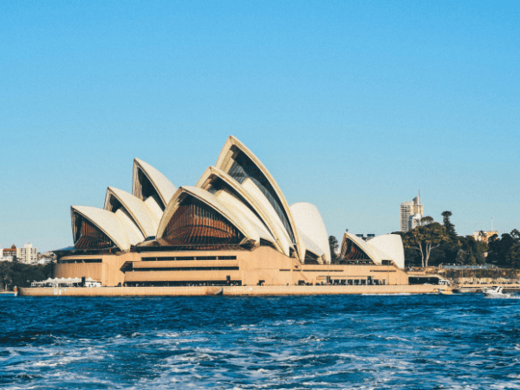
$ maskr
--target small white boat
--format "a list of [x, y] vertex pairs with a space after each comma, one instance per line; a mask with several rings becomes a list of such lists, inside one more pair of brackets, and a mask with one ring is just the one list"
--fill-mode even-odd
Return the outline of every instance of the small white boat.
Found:
[[499, 286], [497, 286], [493, 288], [487, 288], [483, 290], [483, 292], [486, 297], [493, 298], [511, 298], [511, 294], [505, 293], [503, 293], [503, 287]]

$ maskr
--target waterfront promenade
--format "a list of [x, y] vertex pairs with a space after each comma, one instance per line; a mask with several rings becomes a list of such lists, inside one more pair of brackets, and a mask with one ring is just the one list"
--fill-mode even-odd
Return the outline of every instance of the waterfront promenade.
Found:
[[111, 287], [89, 288], [74, 287], [66, 288], [18, 288], [19, 296], [67, 296], [86, 297], [90, 296], [117, 297], [146, 296], [208, 296], [215, 295], [238, 296], [268, 296], [301, 295], [372, 294], [426, 294], [449, 290], [449, 287], [442, 285], [408, 285], [356, 286], [340, 286], [319, 285], [315, 286], [203, 286], [181, 287]]

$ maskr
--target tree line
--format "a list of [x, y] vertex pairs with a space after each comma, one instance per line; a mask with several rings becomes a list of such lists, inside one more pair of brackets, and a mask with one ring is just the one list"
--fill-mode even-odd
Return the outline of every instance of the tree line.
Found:
[[45, 280], [50, 277], [52, 277], [53, 264], [41, 265], [34, 265], [24, 264], [15, 261], [11, 262], [0, 262], [0, 288], [7, 290], [13, 290], [14, 286], [21, 287], [29, 287], [32, 282]]
[[[455, 227], [450, 218], [453, 214], [449, 211], [445, 211], [441, 214], [443, 218], [442, 224], [434, 221], [430, 216], [424, 217], [417, 226], [406, 233], [394, 232], [402, 236], [405, 253], [405, 265], [410, 266], [420, 266], [425, 267], [443, 264], [474, 265], [492, 264], [504, 268], [520, 268], [520, 232], [515, 229], [510, 233], [503, 234], [499, 238], [497, 234], [489, 238], [488, 243], [483, 240], [476, 240], [472, 235], [464, 236], [457, 235]], [[481, 230], [478, 235], [484, 239], [485, 233]]]

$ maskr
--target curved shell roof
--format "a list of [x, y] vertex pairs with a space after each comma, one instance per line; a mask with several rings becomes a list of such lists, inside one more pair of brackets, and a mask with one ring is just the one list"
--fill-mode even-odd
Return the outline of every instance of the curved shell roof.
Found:
[[[167, 225], [186, 196], [195, 198], [213, 209], [241, 232], [244, 237], [242, 244], [249, 246], [260, 246], [260, 240], [269, 242], [280, 252], [288, 256], [296, 256], [303, 264], [306, 250], [320, 257], [319, 261], [330, 262], [330, 252], [327, 232], [318, 209], [310, 203], [298, 203], [289, 207], [284, 196], [277, 183], [262, 163], [247, 147], [231, 135], [227, 140], [219, 156], [215, 167], [209, 167], [194, 187], [185, 186], [178, 189], [160, 172], [152, 166], [138, 158], [134, 159], [133, 169], [132, 194], [113, 187], [108, 187], [105, 199], [104, 209], [84, 206], [72, 206], [73, 229], [75, 215], [81, 215], [102, 231], [123, 251], [151, 237], [161, 239]], [[374, 253], [382, 249], [372, 249]]]
[[128, 238], [129, 243], [132, 245], [136, 245], [144, 240], [144, 236], [142, 232], [141, 232], [131, 216], [124, 208], [119, 208], [115, 213], [116, 216], [120, 221], [123, 227]]
[[149, 164], [137, 158], [134, 159], [133, 176], [133, 182], [132, 191], [133, 195], [139, 197], [137, 192], [138, 184], [138, 170], [140, 169], [146, 176], [150, 181], [154, 187], [163, 203], [166, 207], [176, 190], [176, 187], [159, 171], [155, 168]]
[[[322, 218], [316, 206], [310, 203], [304, 202], [296, 203], [290, 206], [290, 211], [298, 229], [305, 234], [308, 240], [312, 239], [313, 245], [318, 248], [319, 252], [315, 254], [322, 256], [327, 264], [331, 262], [330, 248], [326, 228]], [[310, 248], [306, 239], [305, 241], [306, 248]]]
[[234, 154], [233, 147], [244, 153], [260, 171], [273, 189], [280, 203], [284, 213], [288, 221], [290, 232], [287, 232], [290, 237], [291, 233], [294, 238], [299, 260], [303, 262], [305, 254], [302, 245], [298, 236], [296, 225], [293, 221], [289, 207], [281, 190], [272, 176], [262, 163], [246, 146], [233, 136], [230, 136], [226, 142], [217, 160], [216, 167], [227, 173], [230, 171], [234, 161]]
[[192, 196], [206, 204], [223, 216], [243, 234], [245, 238], [243, 243], [250, 242], [254, 245], [259, 245], [260, 237], [258, 232], [244, 216], [231, 209], [212, 194], [200, 188], [189, 186], [182, 186], [176, 192], [167, 207], [160, 222], [157, 234], [157, 239], [162, 238], [165, 230], [169, 222], [179, 207], [183, 195], [187, 195]]
[[378, 236], [372, 239], [368, 242], [371, 246], [377, 249], [383, 253], [382, 258], [385, 260], [391, 260], [400, 268], [404, 268], [405, 264], [404, 259], [404, 249], [401, 236], [397, 234], [387, 234]]
[[257, 197], [253, 195], [243, 186], [226, 173], [215, 167], [208, 167], [195, 186], [206, 190], [210, 189], [213, 183], [216, 179], [220, 179], [240, 195], [243, 201], [247, 203], [244, 206], [248, 207], [256, 213], [256, 217], [260, 218], [259, 222], [264, 224], [268, 231], [269, 237], [261, 237], [272, 242], [277, 248], [281, 252], [288, 256], [290, 255], [289, 247], [290, 245], [290, 240], [285, 231], [281, 226], [281, 223], [277, 223], [273, 221], [273, 213], [266, 208], [263, 204], [257, 201]]
[[121, 220], [112, 212], [102, 209], [86, 206], [71, 206], [71, 213], [73, 229], [74, 231], [75, 213], [79, 214], [92, 223], [104, 233], [118, 246], [120, 250], [125, 251], [130, 249], [130, 243], [124, 227]]
[[323, 264], [323, 258], [324, 254], [322, 250], [315, 244], [313, 240], [306, 235], [300, 230], [298, 230], [299, 236], [302, 241], [302, 245], [305, 250], [311, 252], [318, 257], [319, 264]]
[[159, 221], [156, 216], [147, 206], [142, 200], [127, 192], [113, 187], [108, 187], [105, 201], [104, 210], [112, 211], [110, 203], [110, 198], [115, 197], [123, 206], [133, 219], [138, 226], [139, 229], [145, 238], [155, 236], [158, 226]]
[[341, 257], [345, 256], [346, 245], [346, 241], [349, 240], [355, 243], [369, 258], [373, 260], [375, 264], [382, 264], [382, 260], [392, 260], [398, 268], [404, 268], [404, 251], [401, 236], [396, 234], [390, 234], [378, 236], [368, 241], [366, 241], [350, 233], [345, 233], [342, 244]]
[[348, 232], [344, 234], [341, 253], [342, 258], [345, 254], [344, 252], [346, 245], [346, 241], [349, 240], [356, 244], [374, 263], [380, 265], [382, 264], [382, 260], [379, 254], [375, 249], [371, 247], [369, 243], [360, 238], [353, 234]]

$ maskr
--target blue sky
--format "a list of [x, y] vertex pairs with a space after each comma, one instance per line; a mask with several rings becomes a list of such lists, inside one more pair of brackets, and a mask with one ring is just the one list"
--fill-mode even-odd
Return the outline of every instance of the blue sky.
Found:
[[330, 233], [340, 238], [347, 227], [350, 232], [385, 234], [399, 229], [399, 205], [421, 192], [425, 213], [440, 221], [442, 211], [450, 210], [459, 235], [490, 228], [491, 216], [500, 234], [520, 227], [520, 180], [518, 151], [520, 144], [520, 1], [458, 1], [179, 1], [5, 1], [0, 4], [0, 246], [32, 244], [44, 251], [71, 245], [70, 204], [102, 207], [107, 185], [131, 191], [132, 159], [138, 157], [158, 168], [177, 186], [194, 185], [207, 167], [214, 164], [227, 137], [234, 134], [265, 163], [291, 204], [303, 200], [317, 205]]

